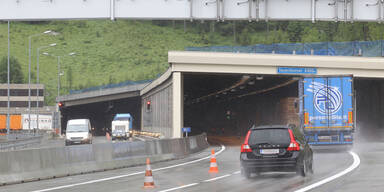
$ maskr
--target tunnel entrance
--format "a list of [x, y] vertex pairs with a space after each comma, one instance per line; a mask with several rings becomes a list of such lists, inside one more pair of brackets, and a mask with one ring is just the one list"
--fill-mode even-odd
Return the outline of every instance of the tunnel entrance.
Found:
[[222, 74], [188, 73], [184, 75], [184, 127], [192, 127], [192, 133], [197, 134], [205, 132], [209, 135], [238, 136], [244, 136], [248, 130], [252, 125], [285, 124], [299, 124], [299, 105], [297, 100], [298, 94], [298, 78], [291, 76], [263, 75]]
[[383, 141], [384, 135], [384, 107], [384, 79], [383, 79], [354, 78], [354, 85], [356, 96], [356, 121], [357, 123], [356, 128], [357, 138], [366, 141]]
[[65, 133], [66, 124], [68, 120], [73, 119], [77, 119], [86, 118], [90, 119], [92, 127], [94, 128], [93, 135], [99, 136], [107, 134], [106, 132], [111, 130], [111, 123], [113, 118], [115, 114], [120, 113], [130, 113], [133, 117], [133, 126], [132, 124], [134, 130], [140, 130], [141, 120], [141, 100], [139, 96], [133, 97], [116, 100], [79, 105], [73, 106], [63, 107], [61, 110], [62, 119], [61, 117], [62, 133]]

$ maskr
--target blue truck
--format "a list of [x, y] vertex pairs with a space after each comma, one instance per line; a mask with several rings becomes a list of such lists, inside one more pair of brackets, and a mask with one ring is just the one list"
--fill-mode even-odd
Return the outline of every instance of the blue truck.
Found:
[[305, 77], [300, 80], [299, 91], [300, 101], [300, 116], [302, 128], [309, 144], [322, 146], [327, 145], [353, 145], [353, 134], [355, 127], [355, 108], [353, 86], [353, 76], [329, 76], [325, 77], [317, 76], [315, 77]]
[[126, 140], [132, 136], [132, 126], [133, 120], [132, 116], [128, 113], [124, 113], [122, 114], [116, 114], [111, 124], [112, 124], [111, 128], [112, 136], [112, 140], [120, 139], [124, 139]]

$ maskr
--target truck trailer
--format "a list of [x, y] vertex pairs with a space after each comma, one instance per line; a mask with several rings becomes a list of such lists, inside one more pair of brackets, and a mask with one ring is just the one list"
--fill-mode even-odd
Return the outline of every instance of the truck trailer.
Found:
[[353, 145], [353, 133], [355, 129], [355, 108], [353, 86], [353, 76], [317, 76], [315, 77], [305, 77], [300, 80], [299, 87], [300, 108], [301, 126], [307, 139], [309, 144], [322, 146], [327, 145]]

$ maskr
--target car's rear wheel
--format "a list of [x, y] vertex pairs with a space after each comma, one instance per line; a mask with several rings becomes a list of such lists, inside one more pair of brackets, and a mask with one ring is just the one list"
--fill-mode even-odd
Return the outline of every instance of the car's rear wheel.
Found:
[[300, 167], [297, 168], [297, 173], [303, 177], [305, 177], [307, 172], [307, 166], [304, 160], [303, 160], [302, 164], [298, 166]]
[[251, 177], [251, 172], [248, 170], [243, 169], [245, 168], [241, 168], [241, 174], [248, 179]]
[[313, 160], [312, 160], [309, 166], [309, 171], [312, 175], [314, 173], [313, 166]]

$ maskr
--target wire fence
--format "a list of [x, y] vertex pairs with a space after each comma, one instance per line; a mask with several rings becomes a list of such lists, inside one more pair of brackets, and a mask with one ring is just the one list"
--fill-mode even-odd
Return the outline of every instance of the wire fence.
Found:
[[341, 42], [330, 42], [308, 43], [289, 43], [267, 44], [258, 44], [250, 46], [220, 46], [198, 47], [187, 47], [186, 50], [189, 51], [218, 52], [223, 52], [246, 53], [267, 53], [286, 54], [309, 55], [319, 55], [342, 56], [353, 56], [376, 57], [384, 57], [384, 40], [378, 40], [376, 41], [363, 41]]

